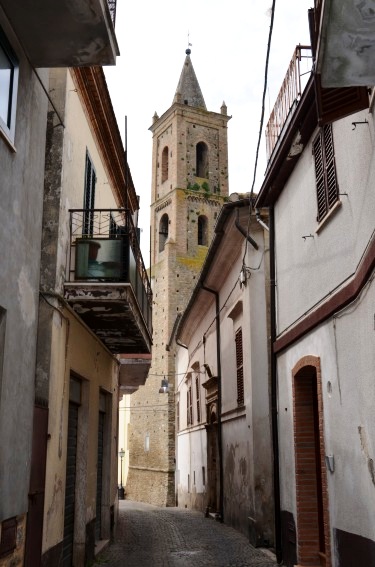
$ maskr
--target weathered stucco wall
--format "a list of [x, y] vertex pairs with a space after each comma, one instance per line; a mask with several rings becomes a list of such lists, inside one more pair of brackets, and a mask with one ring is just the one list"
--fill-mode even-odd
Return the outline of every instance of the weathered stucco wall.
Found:
[[[44, 166], [45, 133], [47, 116], [47, 99], [2, 11], [0, 11], [0, 24], [19, 61], [19, 76], [14, 146], [11, 146], [0, 133], [0, 239], [2, 247], [2, 255], [0, 275], [0, 361], [0, 430], [3, 441], [0, 445], [0, 521], [7, 518], [25, 514], [28, 506], [28, 500], [34, 396], [36, 339], [38, 300]], [[38, 70], [42, 82], [47, 85], [48, 71]]]
[[[300, 158], [278, 201], [275, 212], [277, 273], [277, 317], [278, 333], [282, 332], [325, 296], [333, 291], [354, 272], [373, 231], [373, 212], [375, 208], [375, 194], [373, 190], [373, 181], [375, 177], [374, 132], [372, 115], [364, 111], [333, 123], [333, 135], [337, 176], [341, 205], [330, 220], [318, 231], [314, 162], [312, 147], [313, 136]], [[369, 124], [360, 124], [353, 130], [352, 122], [366, 120]], [[289, 291], [298, 285], [298, 293], [292, 295]], [[304, 241], [303, 236], [308, 236]]]

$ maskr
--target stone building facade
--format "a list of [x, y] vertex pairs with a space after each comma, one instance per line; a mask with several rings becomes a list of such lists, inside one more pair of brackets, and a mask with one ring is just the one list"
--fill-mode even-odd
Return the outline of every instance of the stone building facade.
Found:
[[[153, 289], [153, 341], [152, 364], [146, 385], [133, 394], [129, 438], [130, 464], [126, 490], [129, 498], [167, 506], [175, 505], [175, 391], [179, 377], [175, 373], [175, 350], [174, 331], [195, 284], [214, 233], [214, 226], [220, 210], [228, 195], [228, 173], [227, 124], [230, 118], [224, 102], [219, 113], [208, 111], [194, 71], [188, 49], [172, 105], [160, 118], [155, 112], [151, 129], [153, 137], [151, 220], [151, 278]], [[160, 393], [162, 380], [168, 380], [168, 392]]]

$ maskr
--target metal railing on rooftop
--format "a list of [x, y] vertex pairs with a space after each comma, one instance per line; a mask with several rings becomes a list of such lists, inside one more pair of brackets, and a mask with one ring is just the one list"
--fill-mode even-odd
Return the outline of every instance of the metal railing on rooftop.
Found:
[[113, 26], [115, 26], [116, 14], [116, 0], [107, 0], [107, 2], [111, 17], [113, 24]]
[[[266, 127], [265, 135], [266, 139], [267, 160], [269, 160], [276, 145], [280, 137], [282, 131], [286, 123], [290, 118], [297, 106], [312, 70], [312, 55], [310, 46], [306, 46], [298, 45], [295, 50], [288, 69]], [[302, 69], [302, 60], [306, 60], [307, 64], [307, 69]]]
[[139, 230], [134, 225], [132, 218], [128, 209], [70, 209], [70, 248], [68, 278], [68, 282], [83, 282], [130, 283], [147, 327], [151, 331], [152, 301], [152, 294], [150, 282], [144, 265], [139, 243]]

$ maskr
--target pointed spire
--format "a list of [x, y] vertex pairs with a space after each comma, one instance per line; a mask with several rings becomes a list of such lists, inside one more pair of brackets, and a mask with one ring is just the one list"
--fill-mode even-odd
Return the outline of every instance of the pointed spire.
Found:
[[189, 106], [206, 109], [205, 103], [190, 57], [191, 51], [189, 47], [185, 52], [186, 56], [184, 64], [174, 98], [173, 103], [185, 104]]

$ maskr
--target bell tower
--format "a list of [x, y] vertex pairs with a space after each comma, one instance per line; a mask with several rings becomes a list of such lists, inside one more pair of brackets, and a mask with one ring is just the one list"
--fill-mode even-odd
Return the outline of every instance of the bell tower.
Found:
[[[130, 498], [161, 506], [175, 506], [175, 386], [182, 377], [175, 376], [175, 351], [174, 332], [179, 319], [188, 301], [205, 258], [212, 238], [217, 217], [228, 194], [228, 169], [227, 124], [229, 120], [225, 103], [221, 106], [220, 113], [208, 111], [191, 61], [191, 50], [187, 49], [183, 67], [171, 107], [159, 117], [155, 112], [151, 129], [153, 136], [151, 219], [151, 279], [153, 290], [153, 332], [152, 365], [145, 385], [131, 396], [131, 414], [129, 444], [130, 465], [126, 490]], [[163, 379], [168, 381], [168, 391], [160, 387]]]

